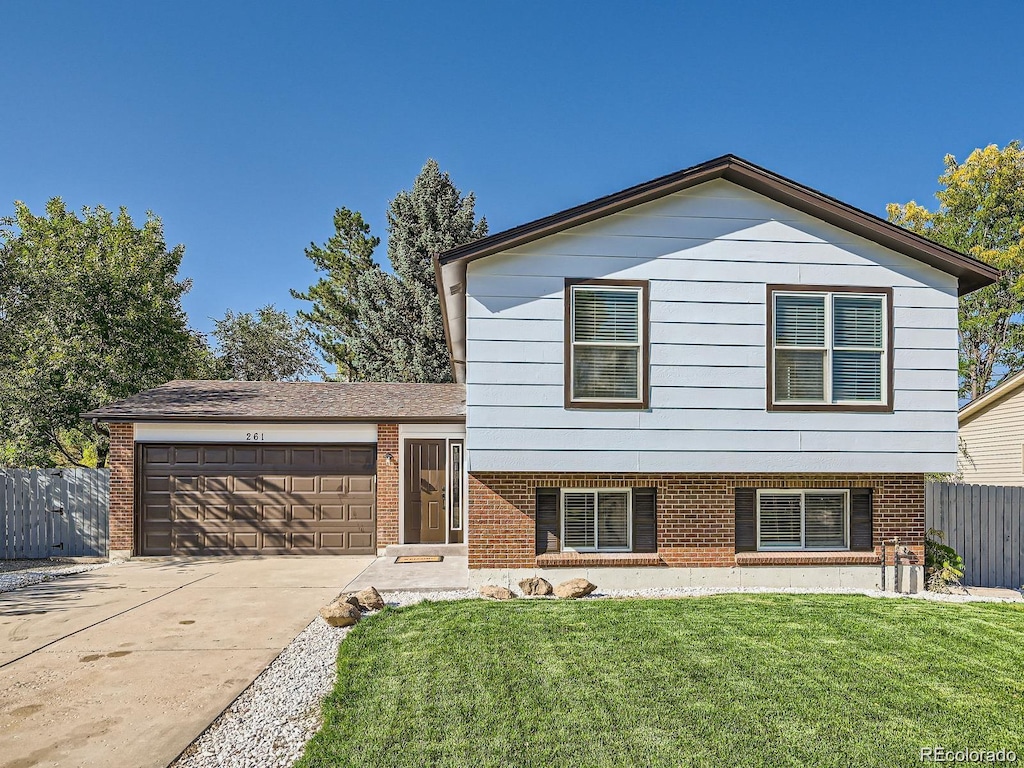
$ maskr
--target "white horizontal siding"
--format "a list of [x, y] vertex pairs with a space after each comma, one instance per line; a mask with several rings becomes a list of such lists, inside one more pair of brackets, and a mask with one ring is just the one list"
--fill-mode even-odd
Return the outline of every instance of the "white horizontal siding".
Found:
[[936, 466], [949, 466], [949, 450], [939, 450], [933, 453], [832, 451], [816, 453], [808, 451], [794, 452], [771, 452], [734, 450], [724, 451], [667, 452], [654, 449], [642, 451], [605, 450], [601, 451], [566, 450], [555, 455], [551, 451], [533, 450], [512, 451], [480, 448], [471, 450], [467, 457], [469, 472], [505, 471], [514, 472], [558, 471], [611, 473], [618, 472], [696, 472], [705, 473], [752, 472], [805, 473], [898, 472], [917, 473], [953, 470], [935, 470]]
[[[467, 273], [467, 441], [472, 469], [631, 471], [949, 471], [955, 459], [957, 391], [957, 303], [955, 278], [728, 183], [719, 180], [471, 264]], [[766, 412], [765, 287], [772, 282], [894, 288], [894, 414], [870, 414]], [[650, 280], [650, 412], [566, 411], [563, 406], [564, 282], [566, 277]]]

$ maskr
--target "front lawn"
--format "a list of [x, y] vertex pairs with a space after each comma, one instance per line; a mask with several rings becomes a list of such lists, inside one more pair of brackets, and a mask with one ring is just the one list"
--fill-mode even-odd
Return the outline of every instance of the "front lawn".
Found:
[[919, 747], [1011, 749], [1024, 761], [1024, 609], [1007, 604], [949, 604], [852, 596], [727, 595], [696, 599], [422, 603], [362, 622], [340, 646], [338, 683], [324, 706], [324, 726], [309, 744], [300, 766], [456, 766], [510, 768], [521, 766], [919, 766]]

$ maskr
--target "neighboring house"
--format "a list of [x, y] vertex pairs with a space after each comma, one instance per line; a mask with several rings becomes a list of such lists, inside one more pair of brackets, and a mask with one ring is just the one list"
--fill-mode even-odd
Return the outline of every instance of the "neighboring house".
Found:
[[963, 483], [1024, 486], [1024, 388], [1024, 371], [1007, 378], [995, 387], [964, 406], [959, 415], [960, 451], [957, 470]]
[[747, 162], [728, 155], [440, 254], [436, 269], [455, 381], [453, 385], [176, 382], [88, 415], [112, 422], [112, 548], [142, 552], [366, 552], [394, 543], [465, 542], [472, 583], [513, 582], [535, 572], [556, 581], [583, 573], [602, 586], [736, 585], [875, 586], [881, 542], [898, 536], [912, 556], [917, 584], [923, 557], [925, 473], [954, 471], [957, 451], [957, 297], [991, 283], [999, 274], [990, 267]]

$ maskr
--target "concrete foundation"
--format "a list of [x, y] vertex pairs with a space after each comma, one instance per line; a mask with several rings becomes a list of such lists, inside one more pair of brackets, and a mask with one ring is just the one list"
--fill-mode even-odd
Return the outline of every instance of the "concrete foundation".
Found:
[[[622, 590], [672, 588], [740, 589], [745, 588], [864, 591], [881, 589], [881, 568], [877, 566], [751, 566], [745, 567], [708, 567], [704, 568], [662, 567], [623, 568], [607, 567], [510, 569], [469, 569], [469, 586], [474, 589], [484, 585], [501, 585], [518, 592], [518, 581], [538, 575], [555, 585], [574, 578], [585, 578], [604, 590]], [[922, 566], [900, 566], [900, 592], [915, 593], [924, 588]], [[888, 565], [886, 576], [886, 591], [895, 591], [895, 568]]]

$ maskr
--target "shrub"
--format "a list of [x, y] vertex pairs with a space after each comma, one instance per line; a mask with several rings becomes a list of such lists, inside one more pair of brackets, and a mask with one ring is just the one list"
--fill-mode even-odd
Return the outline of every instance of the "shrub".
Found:
[[926, 587], [929, 591], [942, 592], [949, 592], [951, 586], [960, 586], [960, 581], [964, 574], [964, 562], [962, 557], [951, 547], [944, 543], [944, 532], [936, 529], [930, 529], [926, 535], [925, 546], [925, 557]]

